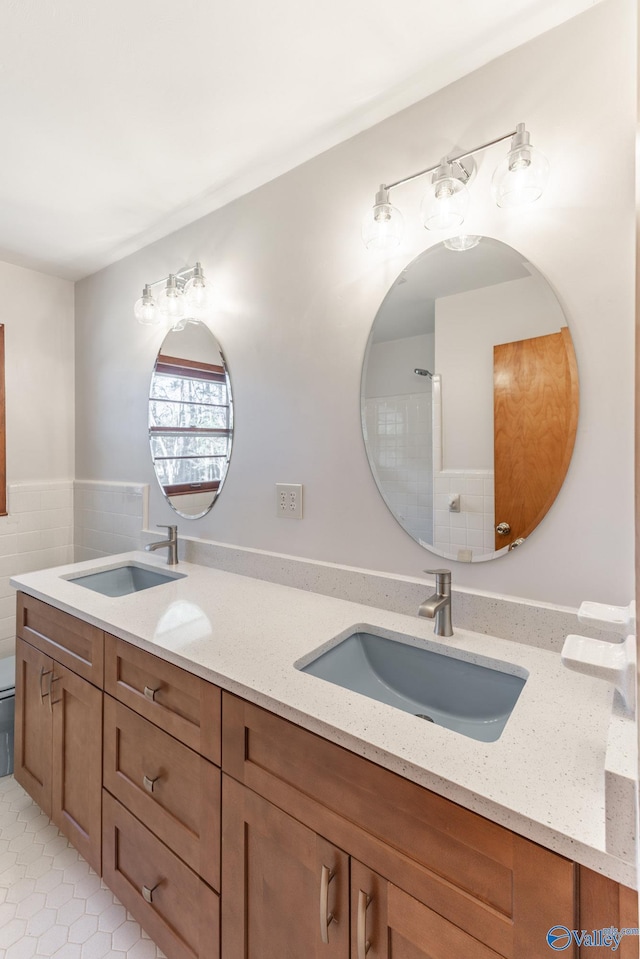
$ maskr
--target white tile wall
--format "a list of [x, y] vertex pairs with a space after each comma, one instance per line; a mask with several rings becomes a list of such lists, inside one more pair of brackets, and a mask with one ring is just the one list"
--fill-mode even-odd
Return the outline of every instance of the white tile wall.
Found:
[[148, 522], [148, 486], [144, 484], [116, 483], [89, 481], [76, 481], [74, 485], [74, 524], [75, 558], [77, 562], [142, 548], [141, 532]]
[[[443, 470], [434, 475], [434, 547], [451, 558], [461, 561], [469, 561], [473, 558], [490, 555], [495, 552], [494, 511], [494, 473], [489, 470]], [[449, 499], [452, 494], [460, 495], [460, 512], [452, 512], [449, 508]]]
[[387, 505], [407, 532], [416, 539], [431, 543], [433, 534], [433, 476], [431, 432], [432, 426], [431, 393], [421, 393], [369, 398], [364, 403], [364, 423], [370, 460], [376, 480]]
[[73, 561], [73, 484], [71, 480], [47, 483], [31, 483], [9, 484], [8, 489], [8, 515], [0, 518], [0, 658], [13, 653], [15, 644], [15, 591], [9, 584], [10, 576]]

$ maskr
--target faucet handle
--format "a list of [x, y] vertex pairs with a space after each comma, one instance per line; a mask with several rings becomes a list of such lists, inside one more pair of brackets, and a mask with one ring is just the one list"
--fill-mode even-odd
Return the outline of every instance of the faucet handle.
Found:
[[441, 578], [445, 582], [451, 579], [451, 569], [441, 568], [439, 569], [427, 569], [423, 571], [426, 573]]
[[159, 528], [166, 528], [171, 533], [175, 534], [177, 531], [177, 525], [173, 524], [169, 525], [165, 524], [157, 524], [155, 525]]

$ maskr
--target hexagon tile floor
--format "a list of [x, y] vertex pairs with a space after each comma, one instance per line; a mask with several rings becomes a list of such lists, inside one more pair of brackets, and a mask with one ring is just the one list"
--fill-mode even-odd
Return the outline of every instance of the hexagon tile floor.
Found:
[[0, 779], [0, 959], [31, 959], [45, 957], [52, 959], [166, 959], [144, 931], [57, 828], [10, 775]]

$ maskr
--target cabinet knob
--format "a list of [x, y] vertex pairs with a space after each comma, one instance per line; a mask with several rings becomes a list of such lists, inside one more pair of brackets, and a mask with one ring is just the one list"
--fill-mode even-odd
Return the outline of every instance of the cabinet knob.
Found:
[[511, 528], [509, 522], [500, 522], [496, 527], [496, 532], [500, 535], [505, 536], [511, 534]]
[[160, 882], [155, 884], [152, 888], [145, 885], [142, 886], [142, 895], [147, 903], [152, 904], [153, 902], [153, 894], [160, 884]]
[[154, 793], [155, 785], [161, 777], [157, 775], [155, 778], [151, 778], [145, 775], [143, 777], [143, 785], [147, 792]]
[[156, 687], [151, 687], [145, 684], [144, 689], [144, 695], [147, 699], [151, 701], [155, 701], [156, 695], [158, 691], [159, 691], [161, 687], [160, 685]]

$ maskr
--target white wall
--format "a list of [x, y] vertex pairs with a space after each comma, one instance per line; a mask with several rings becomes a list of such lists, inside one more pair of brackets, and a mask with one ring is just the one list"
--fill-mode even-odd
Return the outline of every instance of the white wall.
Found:
[[5, 324], [6, 425], [7, 445], [8, 516], [0, 518], [0, 657], [13, 651], [15, 628], [15, 591], [8, 584], [11, 575], [72, 561], [73, 555], [72, 484], [74, 472], [74, 290], [72, 282], [0, 262], [0, 301], [4, 305], [0, 321]]
[[0, 298], [3, 308], [0, 320], [5, 326], [7, 413], [7, 482], [72, 479], [74, 474], [74, 293], [72, 282], [0, 262]]
[[558, 303], [549, 289], [536, 277], [528, 277], [437, 299], [435, 306], [435, 368], [442, 378], [442, 417], [444, 469], [494, 470], [493, 368], [493, 346], [552, 333], [567, 325]]
[[[419, 226], [417, 212], [423, 185], [414, 181], [393, 194], [407, 216], [408, 236], [400, 254], [387, 260], [372, 258], [361, 245], [360, 221], [380, 182], [390, 182], [425, 166], [455, 147], [474, 147], [526, 121], [534, 141], [552, 161], [552, 178], [544, 197], [524, 213], [494, 207], [488, 182], [504, 148], [497, 147], [480, 157], [466, 229], [494, 237], [515, 247], [547, 277], [565, 309], [575, 341], [582, 394], [576, 449], [567, 480], [554, 506], [524, 547], [501, 559], [476, 565], [451, 563], [457, 585], [575, 605], [583, 598], [623, 603], [631, 597], [633, 558], [633, 276], [635, 12], [632, 0], [605, 0], [587, 12], [222, 209], [80, 283], [77, 288], [77, 478], [151, 482], [150, 522], [172, 522], [173, 515], [155, 487], [146, 439], [146, 399], [150, 373], [162, 334], [135, 324], [131, 308], [144, 283], [201, 259], [218, 292], [218, 308], [211, 324], [228, 361], [234, 390], [236, 431], [229, 478], [213, 511], [201, 520], [179, 524], [184, 534], [418, 577], [434, 560], [395, 523], [378, 493], [368, 467], [360, 429], [360, 371], [371, 323], [387, 288], [414, 256], [438, 239]], [[305, 485], [305, 519], [294, 523], [276, 517], [274, 483], [299, 481]], [[615, 160], [615, 191], [609, 188], [612, 156]]]
[[366, 376], [363, 380], [364, 397], [378, 397], [431, 392], [431, 381], [429, 377], [419, 375], [414, 373], [415, 368], [425, 368], [433, 373], [434, 359], [434, 333], [394, 340], [372, 343], [368, 354]]

